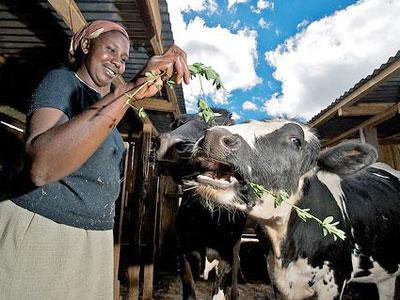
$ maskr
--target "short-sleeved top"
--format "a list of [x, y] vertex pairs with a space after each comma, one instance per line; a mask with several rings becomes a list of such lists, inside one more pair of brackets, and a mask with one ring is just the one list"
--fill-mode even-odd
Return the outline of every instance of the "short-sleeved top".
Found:
[[[112, 132], [90, 158], [76, 171], [60, 180], [35, 189], [23, 195], [12, 199], [16, 204], [33, 212], [37, 213], [58, 223], [80, 228], [94, 230], [108, 230], [113, 228], [115, 211], [115, 201], [119, 196], [121, 181], [121, 165], [124, 149], [122, 138], [115, 127]], [[47, 74], [34, 92], [28, 116], [37, 109], [47, 107], [55, 108], [61, 110], [71, 119], [100, 99], [101, 95], [89, 87], [77, 77], [75, 73], [67, 69], [57, 69], [51, 71]]]

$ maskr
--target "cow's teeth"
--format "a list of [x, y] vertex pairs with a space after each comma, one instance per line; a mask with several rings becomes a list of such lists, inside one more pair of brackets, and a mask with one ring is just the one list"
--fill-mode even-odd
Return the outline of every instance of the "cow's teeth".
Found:
[[214, 188], [221, 189], [226, 189], [232, 186], [236, 183], [238, 182], [236, 178], [231, 176], [229, 179], [229, 181], [224, 179], [214, 179], [210, 177], [202, 175], [198, 175], [197, 177], [197, 181], [201, 184], [209, 185], [210, 186]]

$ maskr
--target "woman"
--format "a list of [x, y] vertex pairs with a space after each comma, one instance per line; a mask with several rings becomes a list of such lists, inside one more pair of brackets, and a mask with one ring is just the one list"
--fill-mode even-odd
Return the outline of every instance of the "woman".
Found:
[[0, 202], [0, 299], [113, 299], [113, 240], [112, 233], [114, 214], [114, 203], [119, 193], [123, 143], [116, 126], [129, 108], [128, 102], [154, 95], [158, 88], [142, 75], [150, 71], [164, 75], [155, 82], [159, 85], [174, 73], [178, 83], [183, 79], [186, 84], [190, 81], [185, 52], [174, 45], [162, 55], [151, 58], [137, 79], [117, 87], [111, 92], [111, 81], [124, 72], [129, 52], [129, 36], [122, 26], [112, 22], [99, 20], [88, 24], [73, 36], [69, 53], [73, 69], [58, 69], [49, 72], [36, 89], [28, 115], [28, 125], [25, 149], [30, 160], [29, 173], [34, 188], [20, 196]]

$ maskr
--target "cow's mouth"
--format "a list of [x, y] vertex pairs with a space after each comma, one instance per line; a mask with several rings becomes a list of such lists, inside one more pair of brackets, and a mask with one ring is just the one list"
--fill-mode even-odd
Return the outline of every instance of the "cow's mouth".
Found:
[[240, 175], [229, 165], [217, 160], [208, 158], [196, 158], [200, 163], [201, 167], [204, 172], [196, 176], [196, 181], [200, 184], [206, 185], [216, 189], [221, 189], [223, 190], [231, 188], [239, 183], [242, 179]]

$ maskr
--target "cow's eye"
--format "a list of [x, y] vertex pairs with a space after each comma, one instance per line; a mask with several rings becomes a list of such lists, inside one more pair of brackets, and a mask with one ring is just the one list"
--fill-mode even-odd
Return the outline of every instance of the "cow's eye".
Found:
[[299, 148], [301, 147], [301, 143], [300, 139], [299, 139], [295, 137], [291, 137], [290, 140], [291, 143], [295, 145], [295, 146]]

